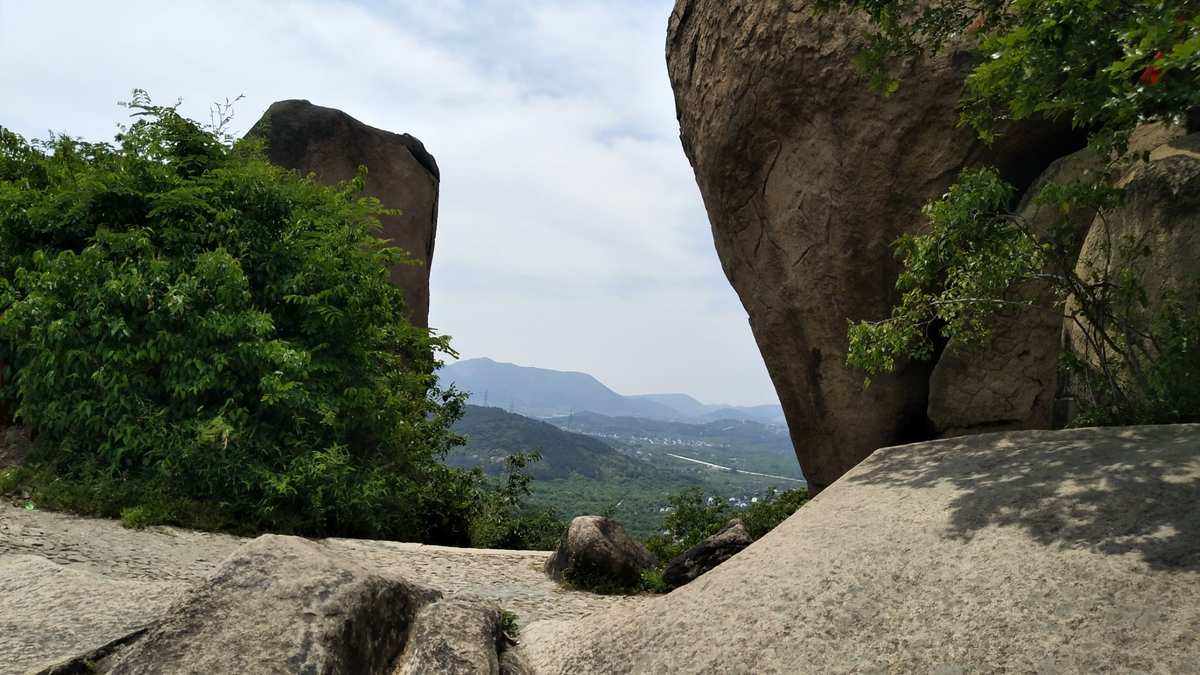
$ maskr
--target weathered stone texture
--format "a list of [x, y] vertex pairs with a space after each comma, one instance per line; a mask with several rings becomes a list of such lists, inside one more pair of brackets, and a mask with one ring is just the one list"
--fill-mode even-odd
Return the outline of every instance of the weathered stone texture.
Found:
[[1200, 659], [1200, 425], [1011, 432], [963, 437], [881, 449], [753, 545], [690, 584], [652, 600], [573, 621], [535, 623], [522, 631], [522, 648], [537, 673], [594, 673], [991, 672], [1192, 672]]
[[[1022, 297], [1035, 301], [1034, 307], [1004, 312], [992, 323], [989, 344], [963, 349], [952, 339], [936, 363], [930, 378], [928, 415], [936, 433], [943, 436], [1013, 429], [1043, 429], [1052, 427], [1055, 397], [1058, 391], [1058, 360], [1062, 349], [1063, 315], [1051, 288], [1044, 284], [1028, 284], [1022, 290]], [[1090, 150], [1083, 150], [1053, 162], [1027, 192], [1016, 212], [1036, 234], [1047, 236], [1062, 217], [1055, 206], [1040, 203], [1035, 199], [1044, 186], [1053, 183], [1064, 184], [1101, 177], [1104, 167], [1098, 156]], [[1095, 215], [1094, 210], [1079, 209], [1067, 216], [1075, 231], [1075, 249], [1068, 254], [1073, 261]]]
[[720, 565], [751, 544], [753, 540], [741, 520], [735, 519], [715, 534], [670, 560], [663, 570], [663, 580], [668, 587], [675, 588], [691, 582]]
[[586, 589], [613, 590], [634, 588], [639, 584], [642, 572], [652, 567], [656, 561], [642, 544], [629, 536], [618, 522], [602, 516], [579, 516], [572, 520], [556, 549], [547, 560], [545, 566], [546, 573], [553, 579]]
[[410, 318], [416, 325], [427, 326], [429, 306], [429, 278], [435, 242], [440, 175], [436, 162], [420, 141], [408, 134], [398, 134], [368, 126], [339, 110], [314, 105], [305, 100], [287, 100], [273, 103], [248, 134], [265, 139], [269, 159], [277, 165], [297, 171], [303, 175], [311, 173], [322, 183], [332, 184], [354, 178], [359, 166], [366, 166], [365, 193], [379, 199], [384, 207], [399, 210], [400, 214], [382, 216], [380, 236], [408, 252], [419, 265], [400, 265], [392, 270], [391, 279], [404, 290]]
[[403, 649], [411, 621], [419, 609], [438, 597], [437, 593], [413, 585], [398, 576], [374, 571], [330, 554], [317, 543], [294, 537], [263, 535], [239, 548], [206, 580], [183, 595], [129, 648], [116, 654], [100, 670], [116, 675], [150, 673], [268, 673], [280, 672], [341, 673], [385, 673]]
[[817, 13], [811, 0], [678, 0], [668, 26], [667, 57], [685, 150], [693, 166], [725, 272], [741, 299], [784, 409], [803, 470], [815, 489], [823, 488], [879, 446], [929, 436], [926, 408], [929, 366], [914, 365], [863, 388], [863, 374], [845, 366], [847, 321], [884, 318], [896, 298], [894, 284], [898, 271], [890, 246], [897, 236], [921, 227], [920, 205], [943, 192], [962, 167], [981, 160], [994, 163], [1020, 186], [1028, 185], [1050, 161], [1077, 147], [1075, 139], [1033, 126], [1011, 131], [989, 150], [976, 141], [969, 130], [958, 127], [957, 103], [969, 58], [953, 49], [937, 59], [901, 64], [904, 79], [898, 92], [886, 98], [870, 88], [850, 64], [862, 20], [842, 12]]

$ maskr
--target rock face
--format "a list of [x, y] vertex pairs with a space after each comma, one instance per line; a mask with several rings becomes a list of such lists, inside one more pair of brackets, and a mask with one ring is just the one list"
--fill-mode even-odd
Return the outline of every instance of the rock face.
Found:
[[929, 437], [931, 430], [926, 414], [929, 366], [912, 366], [863, 390], [863, 376], [845, 365], [847, 320], [884, 318], [891, 307], [898, 268], [890, 247], [896, 236], [921, 228], [920, 205], [943, 192], [963, 166], [988, 160], [1021, 187], [1028, 186], [1052, 160], [1082, 146], [1071, 136], [1036, 127], [1013, 130], [987, 150], [958, 125], [957, 103], [968, 58], [953, 52], [935, 60], [907, 63], [901, 89], [887, 98], [870, 89], [851, 64], [859, 18], [835, 11], [818, 15], [811, 0], [678, 0], [668, 26], [667, 58], [685, 150], [695, 171], [725, 273], [740, 297], [784, 408], [800, 463], [814, 490], [822, 489], [880, 445]]
[[[1058, 386], [1058, 361], [1062, 346], [1063, 322], [1061, 308], [1055, 307], [1049, 287], [1029, 285], [1023, 295], [1038, 302], [1036, 307], [1010, 313], [993, 322], [990, 343], [982, 348], [960, 350], [954, 340], [950, 341], [930, 375], [928, 416], [937, 434], [944, 436], [1013, 429], [1050, 428]], [[1056, 208], [1037, 203], [1034, 199], [1046, 184], [1067, 183], [1099, 175], [1103, 168], [1101, 159], [1091, 150], [1083, 150], [1053, 162], [1027, 192], [1016, 212], [1036, 232], [1047, 236], [1060, 217]], [[1094, 211], [1079, 210], [1069, 217], [1081, 245], [1095, 215]]]
[[196, 673], [335, 672], [386, 673], [403, 648], [409, 626], [418, 610], [436, 598], [438, 593], [416, 587], [397, 576], [375, 572], [348, 560], [328, 554], [320, 545], [300, 538], [264, 535], [239, 548], [204, 582], [181, 597], [150, 629], [127, 649], [114, 655], [100, 670], [114, 674], [191, 672]]
[[687, 584], [726, 561], [751, 544], [753, 540], [740, 520], [735, 519], [715, 534], [670, 560], [663, 572], [663, 580], [669, 588], [676, 588]]
[[354, 178], [359, 166], [367, 166], [365, 194], [378, 198], [385, 208], [401, 210], [400, 214], [381, 217], [382, 230], [378, 235], [408, 252], [420, 265], [402, 265], [392, 270], [391, 279], [404, 290], [410, 318], [416, 325], [427, 326], [429, 305], [429, 277], [435, 241], [440, 175], [436, 162], [419, 140], [407, 134], [397, 134], [368, 126], [339, 110], [317, 106], [303, 100], [288, 100], [273, 103], [248, 134], [265, 139], [269, 159], [277, 165], [297, 171], [303, 175], [313, 173], [319, 182], [330, 184]]
[[446, 598], [426, 606], [417, 613], [409, 637], [407, 646], [395, 671], [396, 675], [416, 675], [431, 673], [474, 675], [500, 672], [500, 658], [497, 650], [503, 639], [501, 631], [501, 611], [496, 605], [469, 598]]
[[547, 561], [545, 567], [546, 573], [553, 579], [569, 583], [580, 588], [604, 590], [620, 590], [636, 587], [640, 581], [641, 573], [656, 564], [654, 558], [642, 544], [631, 538], [620, 524], [611, 519], [599, 516], [580, 516], [573, 519], [558, 546]]
[[6, 554], [0, 556], [0, 673], [29, 673], [122, 638], [143, 627], [151, 617], [171, 604], [180, 590], [179, 585], [168, 582], [139, 582], [123, 579], [115, 579], [54, 563], [40, 556]]
[[522, 648], [536, 672], [946, 672], [1190, 672], [1200, 658], [1200, 425], [1012, 432], [964, 437], [881, 449], [746, 550], [689, 585], [649, 601], [573, 621], [535, 623], [522, 630]]
[[[1166, 296], [1174, 293], [1192, 311], [1200, 311], [1200, 160], [1200, 133], [1173, 138], [1149, 152], [1149, 163], [1136, 164], [1117, 184], [1125, 188], [1125, 200], [1123, 205], [1095, 219], [1084, 242], [1076, 272], [1083, 279], [1090, 280], [1100, 276], [1115, 278], [1123, 271], [1132, 270], [1140, 280], [1148, 298], [1144, 317], [1148, 323], [1161, 307]], [[1068, 324], [1065, 336], [1072, 350], [1083, 358], [1096, 361], [1096, 354], [1080, 326]], [[1087, 396], [1084, 391], [1073, 391], [1074, 395]], [[1148, 255], [1140, 255], [1140, 249], [1148, 250]]]
[[23, 427], [16, 426], [6, 427], [0, 426], [0, 470], [12, 467], [17, 467], [22, 465], [29, 450], [31, 443], [28, 431]]
[[[1200, 142], [1200, 133], [1171, 140], [1150, 152], [1150, 163], [1138, 165], [1119, 182], [1127, 191], [1124, 205], [1094, 222], [1084, 243], [1077, 272], [1084, 276], [1107, 268], [1110, 272], [1132, 265], [1140, 274], [1152, 308], [1157, 306], [1164, 293], [1185, 290], [1200, 277]], [[1147, 247], [1151, 255], [1134, 259], [1121, 255], [1118, 244], [1114, 244], [1112, 260], [1106, 259], [1104, 242], [1107, 238], [1114, 242], [1135, 241]]]

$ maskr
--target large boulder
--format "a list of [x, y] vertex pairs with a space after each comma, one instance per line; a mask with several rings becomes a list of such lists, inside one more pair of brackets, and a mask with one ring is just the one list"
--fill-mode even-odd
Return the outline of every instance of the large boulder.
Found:
[[813, 490], [823, 488], [879, 446], [931, 435], [926, 413], [930, 365], [914, 364], [863, 389], [863, 374], [845, 366], [848, 320], [884, 318], [897, 298], [894, 285], [899, 270], [890, 246], [899, 235], [922, 227], [921, 205], [942, 193], [964, 165], [991, 162], [1023, 189], [1053, 160], [1081, 147], [1079, 139], [1039, 124], [1010, 130], [988, 149], [958, 124], [957, 104], [970, 57], [952, 48], [938, 57], [903, 62], [901, 87], [889, 97], [872, 90], [851, 64], [863, 20], [841, 11], [819, 14], [816, 0], [678, 0], [669, 23], [667, 58], [685, 152], [692, 163], [725, 273], [739, 295], [786, 414], [798, 458]]
[[714, 570], [670, 594], [573, 621], [535, 623], [522, 630], [522, 650], [537, 673], [625, 672], [752, 673], [785, 672], [1193, 672], [1200, 654], [1200, 425], [996, 433], [881, 449], [756, 543]]
[[[1171, 138], [1146, 153], [1149, 161], [1135, 162], [1117, 184], [1125, 189], [1123, 205], [1095, 218], [1081, 251], [1076, 272], [1084, 281], [1095, 281], [1100, 278], [1117, 279], [1122, 273], [1131, 272], [1138, 278], [1146, 294], [1146, 304], [1141, 312], [1131, 317], [1147, 329], [1169, 295], [1185, 302], [1185, 311], [1200, 312], [1200, 133]], [[1076, 355], [1095, 364], [1103, 360], [1090, 337], [1096, 339], [1098, 332], [1080, 315], [1078, 322], [1068, 322], [1065, 332], [1066, 343]], [[1083, 383], [1075, 382], [1068, 387], [1073, 398], [1089, 396]], [[1067, 308], [1072, 313], [1081, 311], [1073, 297]]]
[[630, 537], [617, 521], [601, 516], [579, 516], [572, 521], [545, 565], [546, 572], [551, 578], [585, 590], [610, 591], [622, 591], [636, 588], [640, 583], [642, 573], [653, 567], [656, 561], [643, 545]]
[[[1022, 291], [1023, 296], [1033, 301], [1034, 306], [1000, 314], [991, 325], [989, 344], [963, 349], [952, 339], [938, 360], [930, 377], [928, 415], [936, 433], [945, 436], [1012, 429], [1050, 428], [1054, 422], [1055, 399], [1059, 389], [1058, 364], [1062, 349], [1063, 313], [1050, 285], [1030, 283]], [[1036, 198], [1047, 184], [1103, 179], [1104, 163], [1095, 152], [1085, 149], [1053, 162], [1025, 194], [1016, 212], [1032, 230], [1042, 236], [1048, 236], [1063, 216], [1053, 204], [1041, 204]], [[1074, 249], [1066, 254], [1074, 259], [1095, 215], [1093, 210], [1079, 209], [1067, 215], [1067, 220], [1074, 228]]]
[[[1125, 189], [1125, 200], [1121, 207], [1106, 213], [1093, 223], [1081, 251], [1077, 273], [1086, 279], [1099, 274], [1112, 275], [1123, 269], [1132, 268], [1140, 275], [1151, 310], [1158, 307], [1165, 294], [1191, 291], [1200, 279], [1200, 133], [1175, 138], [1149, 152], [1149, 162], [1136, 164], [1117, 184]], [[1149, 255], [1129, 255], [1125, 245], [1136, 241], [1136, 251], [1147, 250]]]
[[747, 531], [741, 520], [735, 519], [715, 534], [670, 560], [663, 570], [663, 581], [671, 589], [687, 584], [726, 561], [753, 543], [753, 539]]
[[381, 237], [406, 251], [419, 265], [400, 265], [392, 270], [390, 279], [404, 290], [408, 312], [414, 324], [427, 326], [429, 306], [429, 277], [435, 241], [440, 175], [436, 162], [420, 141], [409, 134], [398, 134], [368, 126], [339, 110], [314, 105], [305, 100], [287, 100], [274, 103], [247, 134], [264, 139], [270, 162], [306, 175], [312, 173], [321, 183], [332, 184], [354, 178], [360, 165], [368, 169], [365, 184], [365, 194], [378, 198], [384, 207], [399, 210], [398, 214], [381, 217]]
[[154, 673], [259, 673], [276, 672], [343, 673], [387, 673], [404, 648], [410, 626], [418, 610], [439, 597], [437, 592], [419, 588], [392, 574], [371, 570], [328, 552], [320, 544], [294, 537], [263, 535], [239, 548], [205, 581], [182, 596], [140, 638], [102, 664], [101, 671], [115, 674]]

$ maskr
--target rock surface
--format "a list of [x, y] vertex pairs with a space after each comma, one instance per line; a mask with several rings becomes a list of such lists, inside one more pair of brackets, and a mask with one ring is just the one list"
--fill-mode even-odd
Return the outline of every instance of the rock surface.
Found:
[[[1024, 289], [1024, 297], [1037, 301], [1036, 307], [1008, 313], [993, 322], [990, 342], [985, 346], [962, 351], [952, 339], [938, 360], [930, 377], [928, 415], [937, 434], [944, 436], [1015, 429], [1044, 429], [1053, 426], [1053, 410], [1058, 387], [1058, 363], [1062, 345], [1063, 322], [1061, 307], [1056, 307], [1049, 287], [1030, 285]], [[1038, 203], [1034, 199], [1048, 183], [1064, 184], [1100, 175], [1104, 165], [1093, 151], [1083, 150], [1053, 162], [1027, 192], [1016, 212], [1037, 234], [1048, 235], [1061, 216], [1056, 208]], [[1069, 216], [1079, 242], [1071, 255], [1076, 256], [1094, 216], [1095, 212], [1081, 209]]]
[[385, 673], [401, 652], [412, 620], [419, 609], [438, 597], [437, 593], [414, 585], [396, 575], [371, 570], [329, 552], [318, 544], [292, 536], [262, 535], [239, 548], [201, 584], [187, 591], [132, 646], [115, 654], [100, 670], [114, 675], [140, 673], [262, 673], [286, 671], [320, 673]]
[[179, 590], [178, 585], [170, 582], [143, 582], [110, 578], [90, 572], [66, 567], [35, 555], [0, 555], [0, 673], [25, 673], [37, 670], [121, 638], [142, 627], [174, 600]]
[[21, 465], [29, 449], [30, 443], [28, 432], [22, 427], [15, 426], [7, 427], [0, 426], [0, 470]]
[[663, 571], [663, 580], [668, 587], [673, 589], [691, 582], [720, 565], [751, 544], [753, 540], [741, 521], [735, 519], [715, 534], [670, 560]]
[[641, 604], [574, 621], [535, 623], [522, 631], [522, 646], [538, 673], [631, 672], [983, 672], [1191, 672], [1200, 661], [1200, 467], [1200, 425], [999, 433], [881, 449], [739, 555], [685, 587]]
[[1011, 131], [986, 151], [958, 121], [956, 106], [969, 59], [953, 50], [934, 60], [902, 64], [904, 79], [898, 92], [887, 98], [870, 89], [851, 64], [861, 20], [838, 11], [818, 15], [813, 0], [678, 0], [669, 22], [667, 57], [685, 152], [692, 163], [725, 273], [739, 295], [786, 414], [800, 464], [814, 491], [823, 488], [879, 446], [929, 437], [926, 412], [929, 366], [914, 365], [863, 390], [863, 375], [845, 366], [847, 320], [883, 318], [891, 307], [898, 268], [890, 247], [896, 236], [921, 228], [920, 205], [943, 192], [962, 167], [977, 161], [993, 162], [1020, 187], [1028, 186], [1052, 160], [1082, 146], [1073, 136], [1038, 127]]
[[[1131, 267], [1139, 272], [1152, 309], [1158, 307], [1164, 293], [1185, 291], [1200, 278], [1200, 133], [1172, 139], [1150, 152], [1150, 162], [1138, 165], [1118, 183], [1126, 189], [1125, 204], [1093, 222], [1083, 247], [1077, 272], [1085, 278], [1106, 268], [1109, 273]], [[1124, 240], [1133, 241], [1148, 248], [1150, 254], [1144, 258], [1122, 255], [1120, 243], [1113, 244], [1111, 260], [1105, 254], [1105, 241], [1120, 242]]]
[[392, 270], [392, 281], [403, 288], [411, 321], [420, 326], [427, 326], [429, 303], [429, 277], [435, 241], [440, 175], [436, 162], [419, 140], [407, 134], [398, 134], [371, 127], [338, 110], [314, 105], [305, 100], [286, 100], [273, 103], [248, 134], [266, 140], [268, 158], [277, 165], [297, 171], [303, 175], [313, 173], [318, 181], [329, 185], [354, 178], [360, 165], [368, 168], [365, 184], [365, 194], [378, 198], [385, 208], [401, 210], [400, 214], [381, 217], [381, 236], [407, 252], [420, 265], [402, 265]]
[[656, 564], [654, 558], [641, 543], [631, 538], [617, 521], [600, 516], [579, 516], [572, 520], [556, 549], [547, 560], [545, 570], [550, 578], [586, 589], [613, 590], [634, 588], [639, 584], [642, 572]]
[[[1095, 218], [1081, 251], [1076, 272], [1084, 281], [1093, 281], [1100, 277], [1116, 279], [1126, 271], [1134, 271], [1146, 293], [1145, 311], [1133, 318], [1148, 325], [1161, 308], [1166, 294], [1177, 294], [1186, 311], [1200, 312], [1200, 200], [1200, 133], [1166, 138], [1166, 142], [1152, 149], [1144, 138], [1139, 149], [1147, 152], [1150, 162], [1136, 162], [1116, 185], [1126, 188], [1122, 206]], [[1065, 342], [1075, 354], [1095, 364], [1102, 360], [1089, 337], [1097, 337], [1085, 320], [1079, 316], [1079, 323], [1070, 320], [1065, 327]], [[1069, 397], [1080, 399], [1088, 397], [1087, 384], [1072, 381], [1067, 387]], [[1068, 312], [1079, 311], [1073, 297], [1068, 303]]]
[[[30, 511], [0, 503], [0, 670], [3, 675], [17, 674], [90, 651], [153, 621], [186, 589], [204, 581], [246, 539], [165, 527], [125, 530], [117, 521], [83, 518], [60, 513]], [[326, 539], [319, 544], [333, 555], [342, 556], [368, 567], [399, 576], [450, 595], [465, 594], [487, 599], [515, 613], [521, 626], [542, 619], [574, 618], [613, 606], [639, 602], [638, 598], [599, 595], [565, 590], [544, 575], [543, 567], [549, 552], [462, 549], [394, 542], [339, 539]], [[512, 662], [516, 656], [507, 650], [502, 657]]]
[[395, 671], [396, 675], [421, 675], [427, 673], [441, 673], [458, 675], [495, 674], [500, 673], [501, 609], [496, 605], [469, 598], [446, 598], [428, 605], [417, 613], [405, 650]]

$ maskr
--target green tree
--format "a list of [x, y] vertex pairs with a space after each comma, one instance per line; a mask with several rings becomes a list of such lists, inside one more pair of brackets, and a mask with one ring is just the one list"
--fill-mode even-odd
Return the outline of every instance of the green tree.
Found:
[[1195, 1], [1187, 0], [945, 0], [925, 3], [917, 0], [830, 0], [825, 6], [843, 5], [864, 11], [871, 19], [857, 63], [885, 93], [902, 85], [897, 72], [908, 56], [934, 54], [949, 49], [971, 50], [976, 60], [967, 77], [962, 105], [963, 121], [989, 140], [1009, 122], [1037, 117], [1067, 121], [1093, 135], [1093, 142], [1107, 150], [1123, 150], [1131, 131], [1139, 124], [1156, 121], [1182, 123], [1191, 109], [1200, 104], [1200, 19]]
[[[850, 326], [848, 362], [872, 374], [893, 370], [902, 359], [931, 359], [939, 342], [952, 337], [962, 348], [986, 343], [995, 316], [1037, 305], [1059, 312], [1082, 334], [1083, 353], [1066, 353], [1062, 362], [1082, 398], [1080, 425], [1200, 420], [1200, 392], [1195, 382], [1200, 369], [1200, 322], [1194, 314], [1194, 290], [1185, 288], [1154, 299], [1145, 292], [1134, 263], [1149, 254], [1144, 242], [1105, 236], [1103, 256], [1130, 264], [1078, 271], [1075, 258], [1080, 242], [1066, 215], [1084, 208], [1097, 212], [1095, 227], [1108, 229], [1107, 214], [1122, 204], [1122, 191], [1107, 183], [1103, 173], [1086, 182], [1047, 186], [1036, 198], [1064, 215], [1049, 231], [1037, 232], [1011, 211], [1017, 192], [990, 169], [965, 170], [946, 195], [925, 207], [930, 229], [895, 242], [904, 269], [896, 284], [902, 298], [889, 318]], [[961, 120], [989, 143], [1011, 123], [1033, 119], [1064, 121], [1089, 134], [1090, 147], [1123, 171], [1147, 157], [1128, 154], [1129, 136], [1139, 124], [1186, 125], [1200, 101], [1200, 17], [1193, 2], [1162, 1], [1049, 0], [917, 2], [913, 0], [849, 0], [826, 3], [863, 9], [871, 20], [857, 63], [885, 95], [903, 85], [895, 66], [906, 58], [950, 49], [971, 49], [976, 57], [965, 82]], [[1035, 284], [1048, 288], [1050, 297], [1034, 300], [1025, 291]]]
[[485, 495], [478, 511], [471, 522], [471, 542], [474, 547], [525, 550], [553, 550], [566, 529], [566, 525], [554, 510], [548, 507], [531, 505], [526, 502], [531, 493], [532, 478], [528, 471], [528, 465], [541, 460], [540, 452], [510, 454], [506, 459], [506, 473], [503, 482]]
[[4, 362], [3, 398], [37, 441], [24, 475], [36, 498], [47, 503], [109, 515], [124, 513], [129, 522], [167, 522], [238, 529], [367, 536], [465, 543], [468, 520], [479, 499], [479, 477], [446, 468], [438, 460], [459, 440], [449, 427], [462, 413], [462, 395], [438, 389], [435, 373], [440, 355], [451, 353], [448, 340], [407, 322], [401, 291], [388, 282], [388, 268], [406, 261], [403, 253], [374, 237], [380, 203], [360, 196], [362, 177], [331, 189], [271, 165], [254, 142], [235, 143], [137, 92], [129, 106], [135, 119], [112, 144], [88, 143], [62, 136], [35, 143], [0, 129], [0, 361]]

